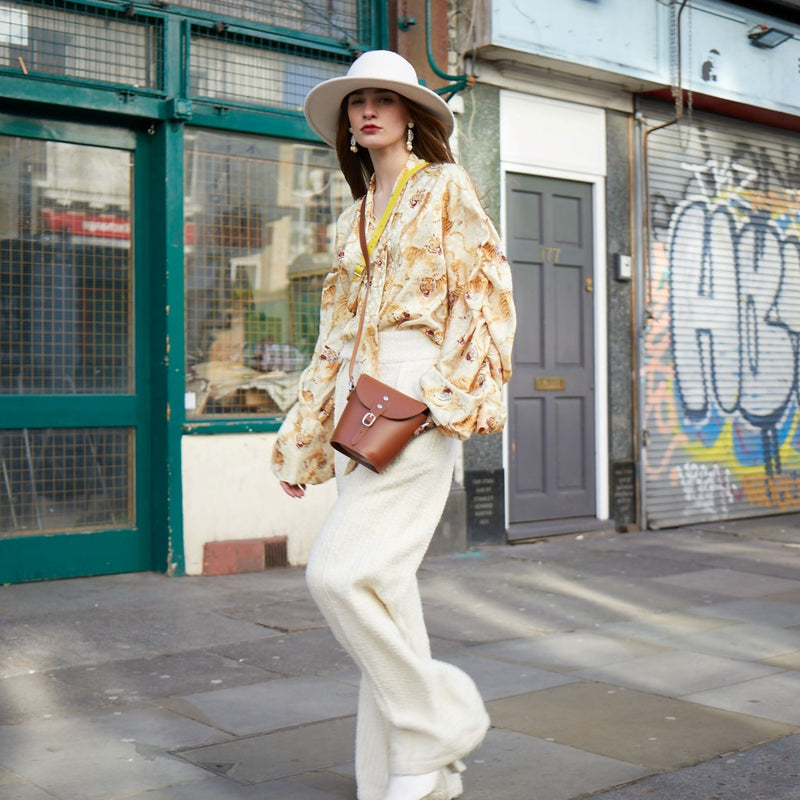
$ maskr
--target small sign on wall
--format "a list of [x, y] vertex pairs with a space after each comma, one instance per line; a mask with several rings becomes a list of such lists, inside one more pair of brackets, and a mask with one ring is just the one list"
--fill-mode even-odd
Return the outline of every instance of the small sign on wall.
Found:
[[612, 481], [611, 514], [617, 527], [633, 524], [637, 523], [636, 482], [636, 470], [634, 461], [614, 461], [612, 465]]
[[464, 480], [467, 502], [467, 538], [469, 544], [488, 543], [501, 543], [506, 541], [506, 535], [504, 513], [504, 470], [490, 471], [465, 471]]

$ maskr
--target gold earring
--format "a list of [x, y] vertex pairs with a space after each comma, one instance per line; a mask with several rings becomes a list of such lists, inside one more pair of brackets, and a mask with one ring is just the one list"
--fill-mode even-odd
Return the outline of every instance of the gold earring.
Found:
[[358, 151], [358, 147], [356, 141], [355, 135], [351, 133], [350, 145], [350, 149], [352, 153], [357, 153]]
[[414, 123], [409, 120], [408, 124], [406, 144], [406, 148], [409, 153], [413, 150], [413, 142], [414, 136], [413, 131]]

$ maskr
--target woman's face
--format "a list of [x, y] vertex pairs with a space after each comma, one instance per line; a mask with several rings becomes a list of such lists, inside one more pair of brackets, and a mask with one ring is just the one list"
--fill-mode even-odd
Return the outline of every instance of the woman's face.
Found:
[[369, 149], [377, 149], [397, 147], [405, 148], [408, 123], [410, 119], [407, 107], [402, 97], [394, 91], [368, 88], [351, 93], [347, 99], [347, 110], [350, 128], [359, 146]]

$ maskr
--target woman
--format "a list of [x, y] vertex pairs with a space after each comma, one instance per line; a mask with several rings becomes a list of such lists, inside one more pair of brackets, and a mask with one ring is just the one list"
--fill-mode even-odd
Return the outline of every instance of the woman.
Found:
[[337, 638], [361, 668], [356, 749], [358, 800], [450, 800], [461, 795], [462, 758], [482, 742], [490, 721], [473, 680], [453, 666], [432, 659], [415, 575], [442, 513], [452, 480], [458, 439], [502, 430], [505, 419], [501, 385], [509, 379], [515, 318], [509, 270], [497, 236], [465, 172], [454, 161], [447, 139], [453, 130], [453, 114], [439, 95], [419, 85], [413, 66], [390, 51], [369, 51], [356, 60], [345, 77], [325, 81], [310, 91], [305, 104], [306, 119], [322, 139], [336, 148], [340, 166], [356, 200], [366, 195], [366, 231], [368, 239], [389, 207], [388, 222], [372, 251], [364, 328], [355, 361], [356, 374], [368, 374], [426, 403], [435, 428], [414, 439], [381, 475], [357, 466], [329, 446], [334, 423], [347, 400], [348, 369], [365, 289], [359, 233], [360, 201], [344, 212], [337, 222], [336, 259], [323, 287], [319, 336], [312, 362], [301, 378], [298, 400], [280, 429], [273, 455], [273, 469], [289, 497], [303, 498], [306, 485], [337, 477], [338, 498], [314, 545], [307, 568], [308, 587]]

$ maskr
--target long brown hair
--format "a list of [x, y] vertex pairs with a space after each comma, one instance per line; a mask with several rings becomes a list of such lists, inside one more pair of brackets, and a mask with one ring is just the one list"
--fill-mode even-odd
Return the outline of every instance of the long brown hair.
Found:
[[[453, 163], [455, 160], [450, 147], [446, 128], [439, 118], [418, 104], [400, 95], [407, 107], [414, 127], [413, 153], [422, 159], [431, 163]], [[348, 98], [345, 97], [340, 107], [336, 138], [336, 151], [341, 170], [350, 187], [354, 199], [358, 199], [366, 193], [374, 169], [368, 149], [359, 146], [357, 153], [351, 153], [349, 123], [347, 111]]]

